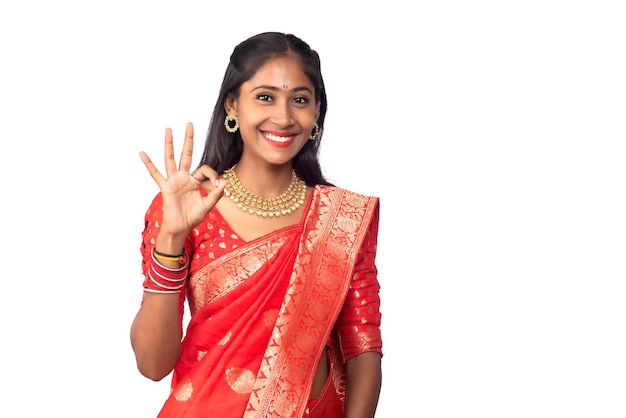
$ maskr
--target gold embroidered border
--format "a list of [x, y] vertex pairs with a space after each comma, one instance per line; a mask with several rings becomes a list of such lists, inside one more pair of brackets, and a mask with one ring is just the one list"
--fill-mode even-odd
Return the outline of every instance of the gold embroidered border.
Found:
[[291, 234], [292, 228], [284, 228], [262, 238], [243, 245], [214, 260], [201, 268], [190, 278], [190, 287], [188, 291], [188, 297], [190, 309], [192, 315], [216, 299], [221, 297], [230, 292], [252, 275], [275, 255]]
[[[287, 294], [258, 374], [256, 383], [246, 410], [244, 418], [303, 416], [316, 368], [314, 363], [323, 350], [350, 284], [356, 257], [367, 231], [362, 222], [371, 218], [377, 207], [378, 199], [331, 187], [317, 186], [305, 227], [306, 236], [302, 240]], [[327, 324], [324, 329], [320, 329], [319, 323]], [[313, 251], [318, 245], [321, 249]]]

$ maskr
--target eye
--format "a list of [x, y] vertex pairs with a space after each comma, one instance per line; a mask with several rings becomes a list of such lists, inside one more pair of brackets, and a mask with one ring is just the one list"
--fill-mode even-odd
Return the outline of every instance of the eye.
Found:
[[272, 101], [272, 97], [271, 97], [267, 94], [259, 94], [258, 96], [257, 94], [257, 99], [263, 101], [269, 102]]
[[297, 97], [293, 99], [293, 102], [299, 104], [303, 105], [308, 103], [309, 101], [310, 100], [306, 97]]

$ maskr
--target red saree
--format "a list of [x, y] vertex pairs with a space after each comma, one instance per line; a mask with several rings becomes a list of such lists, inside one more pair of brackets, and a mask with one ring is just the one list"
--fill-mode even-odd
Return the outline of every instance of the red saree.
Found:
[[[185, 297], [189, 304], [191, 319], [183, 340], [182, 352], [172, 376], [172, 391], [159, 414], [159, 418], [182, 417], [342, 417], [345, 386], [345, 361], [365, 351], [382, 352], [378, 290], [374, 260], [378, 223], [378, 199], [327, 186], [317, 186], [312, 194], [301, 223], [280, 229], [250, 242], [242, 241], [214, 209], [193, 232], [185, 245], [192, 259], [187, 290], [181, 294], [181, 320]], [[158, 231], [161, 203], [158, 195], [147, 214], [144, 235], [144, 272], [149, 259], [150, 250]], [[314, 400], [309, 399], [318, 360], [321, 355], [328, 355], [331, 362], [331, 374], [321, 394]]]

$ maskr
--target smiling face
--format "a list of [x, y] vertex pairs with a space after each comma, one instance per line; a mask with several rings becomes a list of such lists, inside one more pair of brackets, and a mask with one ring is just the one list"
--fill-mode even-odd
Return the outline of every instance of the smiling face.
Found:
[[267, 60], [252, 78], [242, 84], [239, 96], [234, 99], [230, 98], [226, 100], [225, 107], [227, 113], [238, 117], [240, 133], [244, 144], [240, 164], [248, 164], [291, 165], [291, 161], [308, 140], [319, 113], [320, 104], [316, 103], [314, 85], [302, 70], [298, 60], [295, 56], [282, 56]]

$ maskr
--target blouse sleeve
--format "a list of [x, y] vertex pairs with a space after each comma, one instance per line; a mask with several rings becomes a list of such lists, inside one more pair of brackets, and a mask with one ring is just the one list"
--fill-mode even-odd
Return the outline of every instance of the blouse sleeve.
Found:
[[[140, 250], [142, 255], [142, 272], [144, 276], [144, 288], [148, 280], [148, 271], [150, 267], [151, 257], [151, 252], [156, 243], [156, 240], [162, 220], [162, 197], [159, 192], [152, 202], [145, 215], [145, 219], [144, 229], [142, 233], [142, 241]], [[184, 311], [184, 305], [186, 294], [186, 286], [180, 291], [179, 310], [179, 316], [182, 323]], [[186, 240], [185, 247], [187, 254], [191, 254], [191, 246], [189, 240]]]
[[379, 290], [380, 290], [375, 262], [378, 228], [378, 209], [368, 229], [367, 234], [358, 254], [357, 261], [349, 290], [337, 323], [340, 345], [344, 362], [357, 355], [366, 352], [379, 352], [382, 356], [382, 341], [380, 327], [381, 320]]

